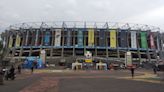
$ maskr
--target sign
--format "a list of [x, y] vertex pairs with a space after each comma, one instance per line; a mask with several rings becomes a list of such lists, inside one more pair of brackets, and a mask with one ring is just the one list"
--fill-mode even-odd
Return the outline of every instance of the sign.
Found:
[[86, 51], [85, 56], [86, 57], [85, 62], [90, 63], [92, 62], [92, 53], [90, 51]]
[[85, 59], [86, 64], [87, 63], [91, 63], [92, 61], [92, 59]]
[[131, 66], [132, 64], [132, 57], [131, 52], [126, 52], [125, 55], [125, 66]]
[[92, 53], [90, 51], [86, 51], [85, 56], [87, 59], [92, 58]]
[[41, 50], [40, 53], [40, 58], [42, 59], [43, 63], [44, 65], [46, 61], [46, 51], [45, 50]]

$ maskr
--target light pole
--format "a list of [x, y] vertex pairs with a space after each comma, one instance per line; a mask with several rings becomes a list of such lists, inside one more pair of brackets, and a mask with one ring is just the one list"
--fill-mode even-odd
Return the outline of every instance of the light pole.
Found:
[[2, 46], [3, 48], [2, 41], [0, 39], [0, 59], [1, 57], [0, 62], [0, 85], [3, 85], [3, 77], [2, 64], [3, 53], [3, 49]]

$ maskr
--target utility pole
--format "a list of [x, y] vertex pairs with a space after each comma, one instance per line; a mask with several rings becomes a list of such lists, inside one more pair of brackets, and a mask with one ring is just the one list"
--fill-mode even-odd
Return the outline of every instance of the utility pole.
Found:
[[1, 39], [0, 41], [0, 59], [1, 57], [0, 62], [0, 85], [3, 85], [3, 73], [2, 68], [3, 70], [2, 65], [3, 52], [3, 43]]

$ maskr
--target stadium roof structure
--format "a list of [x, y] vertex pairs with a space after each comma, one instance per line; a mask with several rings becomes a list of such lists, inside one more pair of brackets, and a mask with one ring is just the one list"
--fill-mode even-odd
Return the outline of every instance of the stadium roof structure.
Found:
[[151, 26], [143, 24], [126, 23], [114, 22], [99, 22], [83, 21], [55, 21], [53, 22], [30, 22], [20, 23], [12, 25], [10, 25], [7, 29], [7, 30], [12, 29], [16, 30], [19, 29], [23, 29], [38, 28], [101, 28], [116, 29], [123, 29], [138, 30], [146, 31], [149, 30], [156, 32], [157, 31], [161, 31], [161, 29], [159, 27]]

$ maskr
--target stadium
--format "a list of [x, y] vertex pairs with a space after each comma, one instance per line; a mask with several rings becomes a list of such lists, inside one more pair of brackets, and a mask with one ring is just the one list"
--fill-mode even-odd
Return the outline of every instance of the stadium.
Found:
[[14, 59], [18, 61], [24, 60], [26, 57], [35, 56], [35, 57], [40, 56], [40, 52], [45, 49], [46, 55], [46, 60], [53, 63], [57, 63], [62, 61], [67, 62], [73, 62], [77, 59], [85, 58], [85, 54], [88, 50], [92, 55], [93, 60], [97, 59], [101, 59], [111, 61], [120, 61], [124, 62], [126, 56], [125, 55], [126, 52], [131, 52], [132, 60], [139, 63], [142, 62], [147, 61], [151, 62], [156, 61], [163, 58], [163, 41], [164, 39], [162, 35], [160, 28], [152, 26], [145, 25], [139, 24], [119, 23], [109, 22], [91, 22], [67, 21], [59, 22], [43, 22], [27, 23], [23, 23], [12, 25], [5, 30], [1, 35], [2, 39], [7, 43], [4, 44], [5, 52], [5, 58], [10, 60]]

